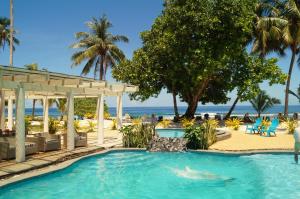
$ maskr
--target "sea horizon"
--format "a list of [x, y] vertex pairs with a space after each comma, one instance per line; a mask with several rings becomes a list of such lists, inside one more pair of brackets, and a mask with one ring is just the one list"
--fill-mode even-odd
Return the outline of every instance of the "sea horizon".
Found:
[[[174, 110], [173, 106], [149, 106], [147, 107], [123, 107], [123, 115], [128, 114], [134, 117], [139, 117], [145, 115], [149, 115], [154, 114], [157, 116], [174, 116]], [[231, 106], [227, 105], [216, 105], [202, 106], [200, 105], [197, 109], [195, 115], [202, 115], [206, 113], [213, 114], [226, 114], [229, 110]], [[251, 105], [237, 105], [231, 115], [243, 115], [246, 113], [253, 114], [257, 114]], [[284, 109], [284, 105], [277, 105], [267, 110], [264, 114], [273, 114], [283, 113]], [[289, 105], [289, 114], [296, 113], [300, 113], [300, 105]], [[49, 109], [49, 115], [52, 117], [60, 117], [60, 112], [54, 107]], [[35, 116], [43, 116], [43, 108], [37, 107], [35, 111]], [[178, 106], [179, 114], [184, 114], [185, 110], [186, 110], [187, 106]], [[116, 107], [109, 107], [109, 111], [111, 116], [115, 116], [116, 111]], [[25, 115], [32, 115], [32, 108], [29, 107], [25, 109]]]

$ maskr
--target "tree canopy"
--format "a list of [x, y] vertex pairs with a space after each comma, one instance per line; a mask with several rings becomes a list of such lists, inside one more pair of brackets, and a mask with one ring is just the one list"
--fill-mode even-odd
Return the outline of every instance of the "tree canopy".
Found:
[[129, 41], [127, 37], [122, 35], [114, 35], [108, 31], [112, 26], [112, 25], [105, 15], [98, 19], [94, 18], [89, 22], [86, 23], [90, 30], [89, 32], [80, 32], [76, 33], [76, 39], [79, 41], [71, 46], [71, 47], [75, 49], [80, 49], [72, 55], [72, 66], [76, 66], [80, 64], [85, 61], [87, 61], [82, 71], [82, 75], [87, 75], [93, 67], [94, 69], [94, 77], [96, 80], [96, 75], [99, 71], [99, 79], [104, 81], [106, 72], [108, 67], [113, 67], [125, 58], [124, 53], [120, 50], [116, 44], [118, 42], [127, 42]]
[[[272, 77], [280, 71], [274, 61], [270, 60], [266, 63], [262, 58], [256, 57], [252, 57], [246, 52], [246, 47], [252, 37], [253, 31], [253, 23], [255, 19], [255, 8], [257, 1], [249, 0], [213, 0], [209, 1], [195, 0], [166, 0], [162, 14], [156, 19], [150, 30], [141, 33], [141, 37], [143, 42], [143, 46], [135, 51], [132, 60], [126, 60], [113, 69], [113, 75], [116, 79], [124, 82], [134, 84], [139, 86], [139, 91], [131, 95], [132, 99], [145, 100], [152, 96], [157, 96], [160, 92], [162, 88], [166, 88], [168, 92], [178, 94], [181, 100], [187, 103], [188, 107], [184, 115], [186, 117], [193, 117], [199, 101], [204, 104], [209, 102], [216, 103], [226, 103], [229, 99], [226, 94], [238, 86], [240, 87], [252, 85], [239, 83], [241, 82], [248, 83], [242, 77], [246, 76], [249, 81], [258, 65], [261, 71], [264, 64], [271, 65], [275, 72]], [[264, 77], [272, 71], [264, 71]], [[260, 77], [257, 82], [262, 82]]]

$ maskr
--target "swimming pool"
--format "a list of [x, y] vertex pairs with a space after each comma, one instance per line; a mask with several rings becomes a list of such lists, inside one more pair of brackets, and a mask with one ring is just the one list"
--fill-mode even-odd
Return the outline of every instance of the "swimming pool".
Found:
[[173, 137], [179, 138], [184, 136], [184, 129], [177, 129], [173, 128], [175, 129], [156, 129], [157, 134], [161, 137], [170, 137], [175, 138]]
[[230, 156], [194, 153], [190, 152], [184, 153], [151, 153], [142, 151], [138, 152], [130, 151], [132, 152], [113, 152], [84, 159], [63, 170], [10, 185], [0, 189], [0, 199], [17, 199], [24, 198], [37, 199], [41, 198], [46, 199], [62, 198], [67, 199], [174, 199], [196, 199], [201, 198], [210, 199], [233, 198], [237, 199], [241, 198], [246, 199], [272, 199], [277, 198], [294, 199], [300, 197], [300, 165], [294, 164], [292, 155], [270, 155]]

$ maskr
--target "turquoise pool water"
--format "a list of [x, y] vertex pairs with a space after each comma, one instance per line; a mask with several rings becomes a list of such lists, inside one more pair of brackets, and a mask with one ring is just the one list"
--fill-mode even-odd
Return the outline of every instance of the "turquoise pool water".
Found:
[[184, 130], [182, 129], [156, 129], [156, 131], [160, 137], [170, 137], [174, 138], [175, 137], [179, 137], [179, 138], [184, 136]]
[[56, 199], [60, 198], [67, 199], [197, 199], [201, 198], [208, 199], [272, 199], [276, 198], [293, 199], [300, 198], [300, 165], [294, 164], [292, 155], [267, 155], [233, 156], [212, 155], [186, 152], [188, 153], [159, 153], [137, 152], [114, 152], [106, 154], [92, 157], [84, 159], [63, 170], [8, 186], [0, 189], [0, 199]]

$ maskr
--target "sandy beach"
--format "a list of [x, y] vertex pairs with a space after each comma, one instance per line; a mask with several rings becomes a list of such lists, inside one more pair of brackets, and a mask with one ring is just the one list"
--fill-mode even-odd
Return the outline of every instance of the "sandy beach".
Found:
[[261, 150], [292, 150], [294, 147], [294, 142], [293, 135], [289, 134], [288, 135], [286, 131], [278, 131], [276, 132], [276, 136], [269, 137], [261, 136], [258, 134], [251, 134], [245, 133], [245, 126], [242, 126], [239, 131], [235, 131], [231, 129], [227, 129], [231, 132], [231, 138], [221, 141], [218, 142], [212, 145], [209, 149], [213, 150], [228, 151], [238, 151]]

